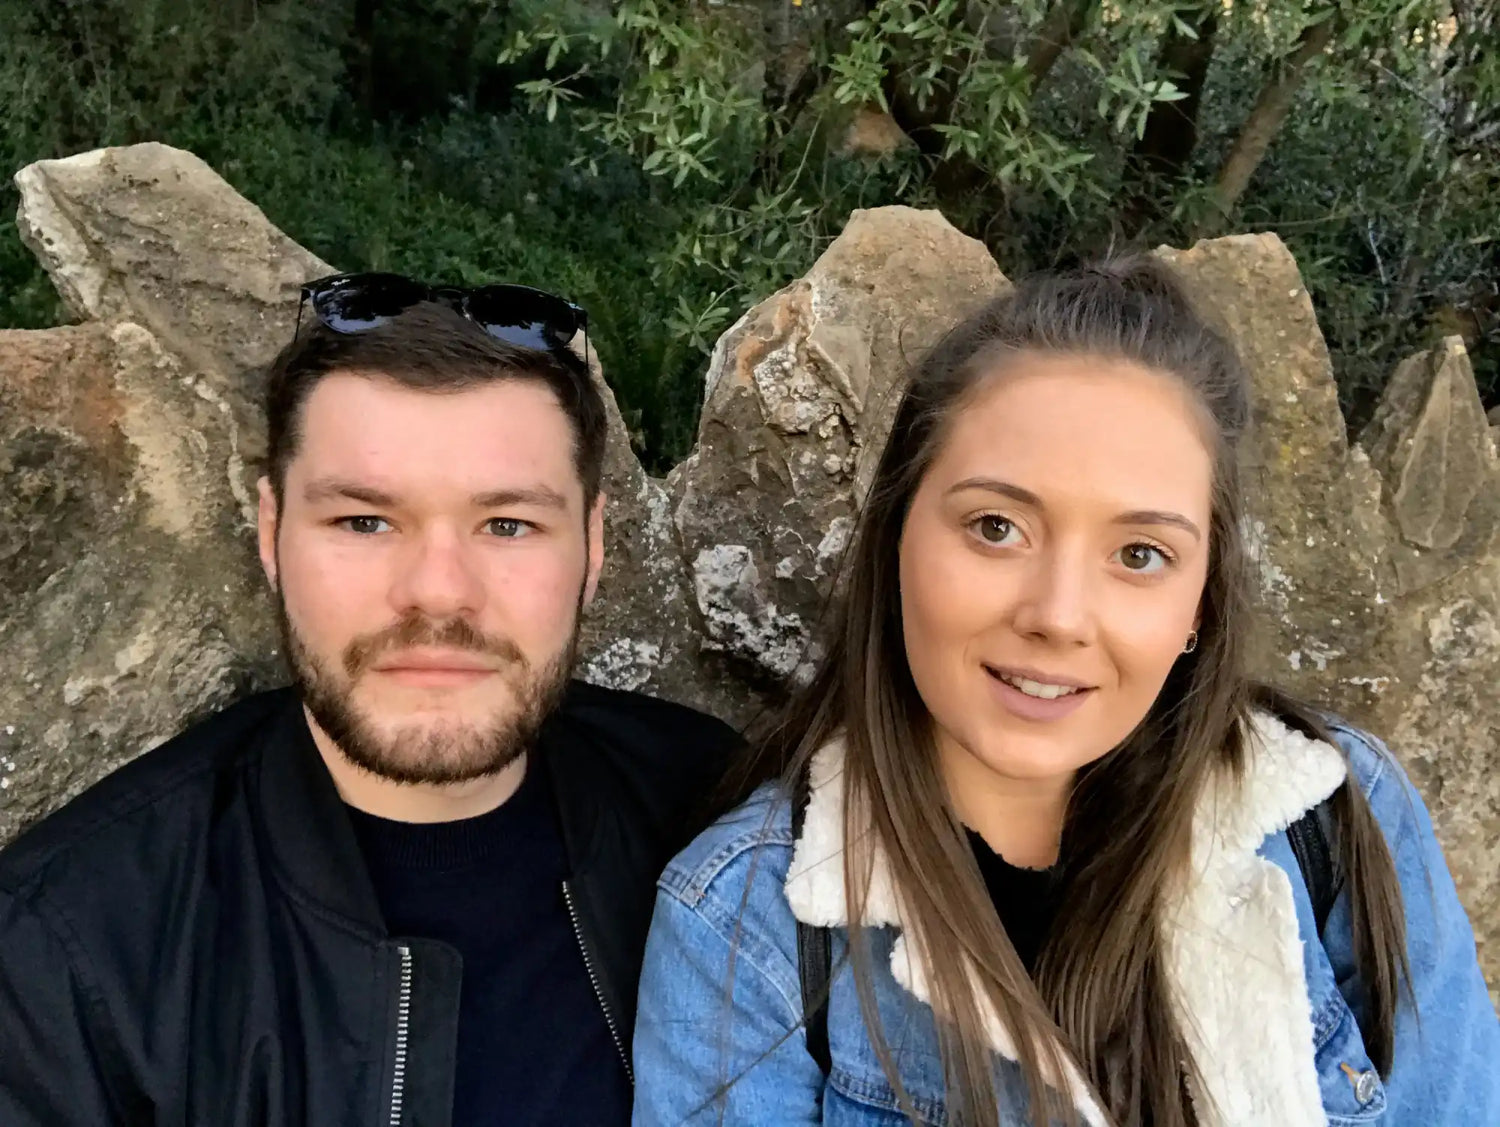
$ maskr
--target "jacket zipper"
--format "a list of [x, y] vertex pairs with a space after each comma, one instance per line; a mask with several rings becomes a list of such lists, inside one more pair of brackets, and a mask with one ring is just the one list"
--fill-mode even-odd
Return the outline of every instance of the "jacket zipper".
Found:
[[633, 1070], [615, 1019], [604, 997], [594, 963], [583, 935], [570, 882], [564, 879], [562, 888], [573, 931], [579, 947], [592, 988], [605, 1018], [606, 1023], [631, 1085], [635, 1083]]
[[400, 979], [398, 997], [396, 1036], [390, 1106], [389, 1127], [400, 1127], [402, 1121], [413, 981], [413, 960], [411, 948], [403, 945], [398, 948], [400, 956]]

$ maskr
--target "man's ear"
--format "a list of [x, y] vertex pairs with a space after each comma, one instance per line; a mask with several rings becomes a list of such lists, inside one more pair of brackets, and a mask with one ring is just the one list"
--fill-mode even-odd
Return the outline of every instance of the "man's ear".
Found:
[[591, 604], [595, 596], [604, 560], [604, 513], [606, 497], [602, 492], [595, 499], [587, 518], [588, 569], [584, 594], [584, 605]]
[[263, 476], [258, 480], [258, 509], [257, 513], [258, 553], [263, 570], [273, 590], [278, 588], [277, 560], [276, 545], [279, 508], [269, 477]]

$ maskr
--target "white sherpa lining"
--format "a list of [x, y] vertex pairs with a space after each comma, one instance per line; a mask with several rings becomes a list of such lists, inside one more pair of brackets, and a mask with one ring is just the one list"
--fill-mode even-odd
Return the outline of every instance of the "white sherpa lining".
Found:
[[[1314, 1034], [1292, 887], [1284, 870], [1255, 853], [1267, 835], [1282, 830], [1333, 793], [1346, 777], [1345, 759], [1336, 748], [1298, 733], [1267, 713], [1253, 717], [1243, 780], [1217, 775], [1205, 789], [1194, 818], [1191, 882], [1163, 914], [1162, 929], [1170, 986], [1201, 1083], [1195, 1097], [1201, 1127], [1322, 1127], [1326, 1125], [1312, 1049]], [[814, 927], [848, 927], [843, 874], [843, 745], [834, 741], [813, 757], [810, 776], [811, 798], [784, 885], [795, 918]], [[867, 927], [901, 927], [902, 912], [889, 865], [878, 843], [873, 843], [874, 862], [863, 922]], [[900, 934], [891, 953], [892, 975], [912, 995], [930, 1006], [931, 994], [925, 971]], [[1086, 1122], [1101, 1126], [1106, 1119], [1070, 1066], [1067, 1087]], [[986, 1023], [993, 1050], [1014, 1061], [1014, 1041], [996, 1014]]]

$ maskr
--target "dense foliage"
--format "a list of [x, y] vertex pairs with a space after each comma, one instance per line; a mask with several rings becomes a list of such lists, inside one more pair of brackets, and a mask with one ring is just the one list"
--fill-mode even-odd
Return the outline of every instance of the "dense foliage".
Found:
[[[1352, 422], [1361, 421], [1394, 361], [1446, 331], [1466, 336], [1489, 403], [1500, 397], [1500, 18], [1488, 0], [923, 0], [216, 0], [0, 0], [0, 166], [102, 145], [156, 139], [195, 150], [298, 240], [339, 267], [389, 269], [466, 281], [513, 279], [566, 292], [590, 307], [603, 360], [649, 461], [664, 466], [690, 443], [708, 347], [745, 306], [802, 272], [854, 207], [896, 202], [935, 207], [991, 245], [1008, 273], [1117, 249], [1242, 230], [1277, 230], [1293, 248], [1317, 303]], [[0, 232], [0, 325], [46, 325], [61, 315], [41, 272], [9, 229]]]

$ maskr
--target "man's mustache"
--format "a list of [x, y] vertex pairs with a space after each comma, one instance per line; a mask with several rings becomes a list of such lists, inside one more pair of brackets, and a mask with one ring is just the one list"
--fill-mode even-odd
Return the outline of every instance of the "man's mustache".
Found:
[[435, 621], [423, 615], [410, 615], [382, 631], [357, 637], [344, 650], [343, 665], [350, 679], [357, 678], [387, 653], [422, 646], [467, 651], [495, 658], [502, 664], [528, 666], [526, 658], [513, 641], [503, 636], [485, 634], [464, 618]]

